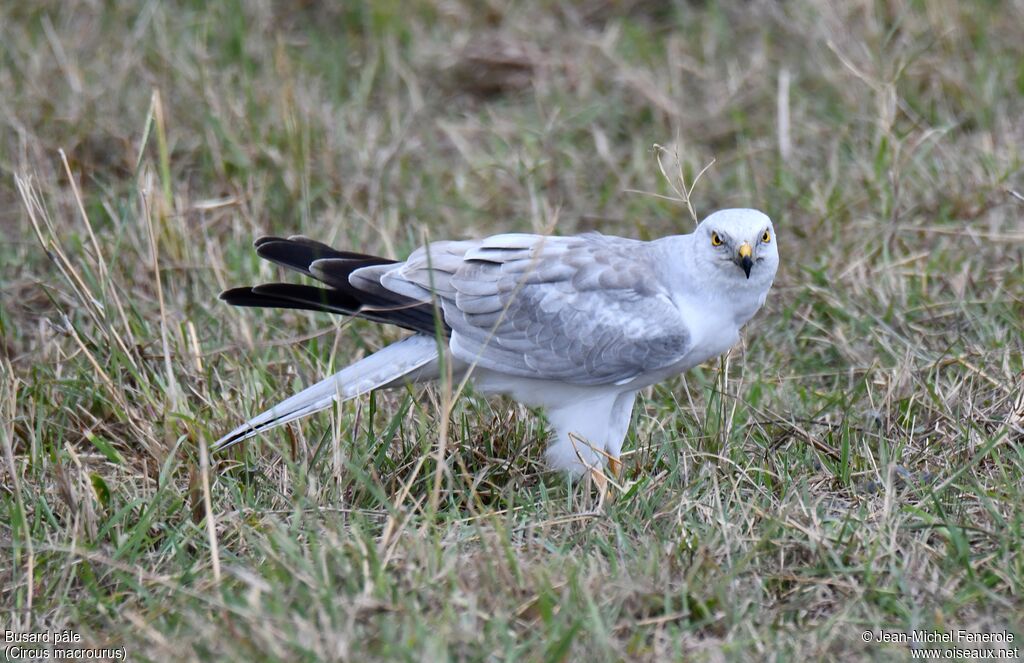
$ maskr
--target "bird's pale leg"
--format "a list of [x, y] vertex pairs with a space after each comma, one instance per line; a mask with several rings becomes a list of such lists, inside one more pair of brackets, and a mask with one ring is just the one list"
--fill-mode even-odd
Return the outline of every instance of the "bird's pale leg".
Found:
[[631, 422], [632, 408], [636, 397], [636, 392], [628, 392], [617, 395], [610, 410], [606, 431], [604, 435], [604, 449], [599, 450], [602, 460], [607, 462], [607, 473], [604, 469], [604, 461], [601, 466], [590, 468], [590, 474], [599, 492], [599, 499], [598, 508], [602, 507], [606, 498], [610, 493], [614, 498], [614, 493], [609, 492], [609, 483], [618, 487], [622, 477], [623, 465], [620, 457], [622, 444]]
[[[560, 408], [548, 408], [548, 419], [558, 434], [547, 454], [549, 462], [557, 469], [564, 469], [576, 476], [588, 474], [598, 490], [600, 507], [609, 493], [610, 485], [622, 476], [621, 447], [631, 420], [632, 407], [635, 399], [635, 392], [619, 393], [604, 393], [596, 398], [574, 403]], [[608, 413], [606, 417], [594, 416], [600, 412]]]
[[[604, 462], [608, 455], [602, 448], [580, 435], [570, 431], [567, 436], [568, 440], [571, 445], [576, 457], [577, 467], [583, 468], [582, 474], [587, 474], [598, 490], [599, 496], [598, 509], [602, 506], [608, 491], [608, 485], [609, 481], [604, 470]], [[575, 466], [569, 469], [571, 474], [575, 474]]]
[[590, 469], [590, 476], [598, 490], [598, 500], [597, 509], [600, 510], [603, 506], [605, 500], [609, 493], [608, 486], [609, 482], [607, 477], [602, 470], [598, 468]]
[[630, 424], [633, 406], [635, 401], [636, 392], [620, 393], [616, 398], [609, 414], [608, 427], [606, 440], [607, 462], [609, 471], [617, 481], [622, 478], [623, 465], [620, 458], [622, 446]]
[[608, 470], [615, 478], [610, 480], [607, 474], [605, 468], [598, 466], [590, 469], [590, 475], [592, 480], [598, 489], [599, 497], [597, 508], [601, 509], [607, 497], [611, 494], [611, 499], [614, 499], [614, 493], [609, 490], [609, 484], [614, 485], [620, 476], [622, 465], [620, 459], [608, 457]]
[[603, 468], [605, 459], [605, 450], [608, 431], [605, 417], [595, 417], [594, 413], [612, 409], [616, 394], [602, 394], [595, 398], [570, 403], [561, 407], [548, 407], [547, 416], [555, 435], [546, 453], [549, 464], [553, 469], [568, 471], [572, 475], [577, 478], [589, 473], [593, 468]]

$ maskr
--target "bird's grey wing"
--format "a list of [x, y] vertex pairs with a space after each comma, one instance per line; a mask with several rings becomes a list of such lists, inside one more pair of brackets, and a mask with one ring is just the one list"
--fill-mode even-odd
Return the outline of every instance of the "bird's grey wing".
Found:
[[622, 383], [644, 373], [663, 368], [681, 359], [690, 347], [690, 335], [683, 318], [661, 283], [645, 243], [592, 234], [565, 238], [530, 235], [500, 235], [476, 242], [462, 242], [430, 250], [430, 265], [415, 254], [402, 267], [389, 270], [381, 283], [410, 296], [416, 287], [422, 296], [436, 295], [440, 300], [446, 322], [452, 329], [451, 350], [458, 359], [506, 374], [589, 385]]

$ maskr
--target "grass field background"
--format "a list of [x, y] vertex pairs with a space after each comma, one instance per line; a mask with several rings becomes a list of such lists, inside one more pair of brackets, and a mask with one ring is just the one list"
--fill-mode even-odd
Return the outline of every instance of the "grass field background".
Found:
[[[72, 628], [93, 646], [123, 647], [131, 660], [886, 660], [908, 656], [908, 646], [861, 642], [864, 630], [1012, 632], [1019, 647], [1024, 633], [1024, 8], [1021, 2], [757, 0], [750, 2], [241, 2], [0, 3], [0, 626], [23, 633]], [[377, 394], [262, 437], [208, 464], [203, 446], [278, 399], [400, 336], [392, 330], [307, 313], [234, 309], [216, 300], [225, 287], [285, 279], [250, 248], [256, 235], [301, 233], [343, 247], [401, 258], [426, 238], [464, 238], [502, 231], [602, 232], [641, 238], [691, 231], [693, 219], [672, 188], [710, 165], [691, 193], [698, 216], [729, 205], [758, 207], [774, 218], [783, 263], [768, 302], [730, 355], [641, 394], [626, 445], [626, 476], [613, 501], [596, 511], [594, 493], [543, 471], [544, 420], [514, 403], [432, 388]]]

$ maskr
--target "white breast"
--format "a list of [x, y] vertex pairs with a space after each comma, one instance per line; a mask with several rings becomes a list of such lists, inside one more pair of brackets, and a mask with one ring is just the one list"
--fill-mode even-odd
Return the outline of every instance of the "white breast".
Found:
[[691, 336], [691, 349], [679, 366], [684, 371], [725, 352], [738, 342], [740, 325], [736, 319], [734, 308], [721, 301], [709, 301], [706, 297], [698, 303], [689, 298], [680, 298], [677, 303], [687, 323]]

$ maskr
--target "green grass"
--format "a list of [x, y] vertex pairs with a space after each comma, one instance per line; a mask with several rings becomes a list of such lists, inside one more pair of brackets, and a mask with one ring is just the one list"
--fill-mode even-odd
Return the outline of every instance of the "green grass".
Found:
[[[0, 7], [0, 446], [0, 626], [19, 632], [72, 629], [90, 646], [123, 647], [131, 660], [883, 660], [908, 656], [907, 646], [862, 643], [863, 630], [1009, 631], [1024, 638], [1024, 154], [1024, 14], [1010, 2], [741, 3], [551, 2], [527, 3], [294, 3], [8, 3]], [[691, 196], [700, 215], [725, 206], [757, 206], [774, 217], [783, 261], [770, 299], [730, 356], [642, 393], [628, 438], [624, 489], [598, 512], [592, 492], [543, 471], [544, 420], [514, 403], [466, 394], [450, 405], [445, 387], [376, 394], [264, 436], [205, 466], [202, 446], [287, 393], [399, 336], [391, 330], [304, 313], [231, 309], [215, 298], [224, 287], [283, 278], [250, 249], [258, 234], [304, 234], [343, 246], [402, 257], [423, 241], [509, 231], [604, 232], [648, 239], [693, 228], [686, 206], [634, 190], [672, 196], [652, 145], [665, 145], [689, 182], [713, 160]]]

